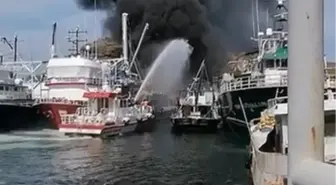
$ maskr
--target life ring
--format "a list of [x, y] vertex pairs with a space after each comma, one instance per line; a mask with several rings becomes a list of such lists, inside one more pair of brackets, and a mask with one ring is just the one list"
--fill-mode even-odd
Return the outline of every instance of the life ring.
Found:
[[54, 96], [52, 99], [52, 102], [56, 102], [57, 100]]

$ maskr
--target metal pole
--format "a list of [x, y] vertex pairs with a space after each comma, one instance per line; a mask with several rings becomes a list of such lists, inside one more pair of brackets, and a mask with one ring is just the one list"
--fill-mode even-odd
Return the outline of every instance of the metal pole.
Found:
[[251, 11], [252, 17], [251, 15], [252, 21], [253, 36], [251, 37], [256, 37], [255, 24], [255, 20], [254, 5], [254, 0], [251, 0]]
[[135, 61], [136, 57], [138, 53], [143, 40], [146, 32], [148, 29], [149, 25], [150, 24], [146, 23], [141, 35], [136, 49], [134, 53], [133, 57], [131, 61], [130, 68], [131, 69]]
[[97, 33], [96, 27], [97, 29], [97, 0], [94, 0], [94, 6], [95, 20], [94, 19], [95, 31], [94, 29], [95, 39], [96, 41], [94, 42], [95, 46], [94, 44], [95, 50], [94, 50], [95, 52], [95, 57], [93, 58], [97, 59], [98, 57], [98, 44], [97, 46], [98, 42]]
[[122, 33], [123, 47], [123, 53], [124, 63], [125, 61], [128, 65], [128, 45], [127, 38], [128, 40], [127, 35], [128, 31], [127, 30], [127, 20], [128, 14], [126, 13], [122, 13], [122, 31], [123, 35]]
[[301, 173], [314, 170], [313, 166], [309, 169], [302, 169], [306, 160], [311, 160], [320, 161], [321, 165], [324, 158], [324, 123], [323, 96], [324, 90], [323, 37], [323, 0], [290, 0], [289, 3], [289, 50], [288, 75], [289, 79], [288, 92], [289, 101], [288, 102], [288, 119], [289, 123], [288, 136], [288, 185], [292, 185], [297, 183], [297, 176]]
[[57, 24], [55, 21], [53, 24], [52, 35], [51, 50], [51, 58], [54, 58], [55, 56], [55, 51], [56, 53], [55, 48], [55, 38], [56, 34]]
[[256, 0], [255, 7], [256, 5], [256, 17], [257, 31], [257, 36], [260, 31], [259, 18], [259, 0]]
[[79, 27], [77, 27], [75, 33], [75, 47], [76, 57], [79, 53]]
[[14, 38], [14, 61], [17, 61], [17, 56], [18, 50], [17, 52], [18, 44], [18, 39], [16, 35]]

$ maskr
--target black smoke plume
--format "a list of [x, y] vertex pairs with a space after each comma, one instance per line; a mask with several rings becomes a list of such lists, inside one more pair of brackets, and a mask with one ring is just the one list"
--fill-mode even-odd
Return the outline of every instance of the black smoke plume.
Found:
[[[148, 22], [150, 26], [148, 31], [144, 40], [144, 46], [140, 55], [141, 60], [151, 62], [155, 58], [157, 53], [153, 53], [153, 49], [159, 44], [165, 41], [176, 38], [186, 38], [194, 49], [191, 58], [191, 70], [196, 71], [204, 57], [207, 63], [212, 72], [216, 72], [219, 69], [226, 69], [225, 61], [229, 53], [252, 50], [254, 45], [250, 38], [252, 35], [252, 0], [76, 0], [78, 5], [85, 10], [92, 10], [95, 8], [107, 12], [107, 17], [104, 26], [111, 34], [113, 39], [120, 42], [121, 26], [121, 15], [124, 11], [129, 14], [129, 26], [133, 43], [137, 43], [145, 23]], [[264, 13], [266, 8], [271, 7], [271, 0], [259, 0], [259, 11]], [[264, 22], [265, 18], [259, 21]]]

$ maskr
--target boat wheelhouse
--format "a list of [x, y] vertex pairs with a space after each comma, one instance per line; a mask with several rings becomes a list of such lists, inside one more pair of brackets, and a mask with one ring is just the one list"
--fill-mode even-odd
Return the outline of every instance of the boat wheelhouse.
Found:
[[[259, 117], [261, 111], [267, 108], [267, 100], [280, 96], [287, 96], [288, 76], [287, 78], [288, 55], [288, 32], [285, 30], [287, 21], [287, 12], [283, 1], [278, 1], [278, 9], [280, 13], [274, 16], [275, 23], [280, 23], [280, 27], [271, 28], [267, 28], [265, 32], [259, 32], [256, 39], [258, 46], [258, 55], [254, 58], [247, 61], [234, 61], [235, 65], [241, 66], [243, 63], [245, 67], [237, 67], [238, 69], [242, 68], [238, 74], [232, 74], [226, 73], [222, 75], [220, 86], [221, 102], [222, 102], [223, 114], [227, 123], [223, 125], [226, 130], [234, 130], [234, 132], [241, 132], [247, 135], [246, 123], [252, 119]], [[326, 75], [325, 88], [335, 91], [335, 76], [330, 75]], [[245, 115], [242, 113], [244, 109]], [[244, 62], [249, 64], [245, 65]]]
[[105, 91], [85, 92], [83, 97], [88, 98], [88, 105], [84, 107], [78, 107], [75, 114], [67, 114], [61, 115], [62, 122], [59, 126], [59, 131], [69, 135], [73, 134], [78, 135], [83, 135], [98, 136], [103, 137], [114, 136], [131, 132], [135, 131], [137, 124], [137, 117], [139, 114], [138, 110], [130, 106], [131, 99], [127, 98], [120, 98], [121, 88], [117, 88], [112, 91]]
[[218, 98], [217, 97], [212, 86], [212, 83], [203, 81], [202, 78], [207, 77], [205, 66], [205, 61], [203, 61], [197, 74], [193, 82], [190, 86], [184, 96], [181, 92], [178, 102], [178, 110], [172, 114], [171, 118], [172, 128], [173, 131], [183, 131], [195, 129], [199, 129], [201, 131], [205, 131], [216, 132], [222, 121], [222, 118], [219, 113], [219, 107], [217, 102]]
[[81, 106], [85, 106], [88, 99], [82, 96], [84, 92], [97, 90], [102, 84], [102, 68], [99, 62], [78, 56], [77, 57], [61, 58], [54, 58], [50, 59], [47, 68], [46, 80], [39, 85], [39, 88], [35, 88], [35, 91], [40, 91], [40, 96], [36, 99], [35, 106], [42, 115], [48, 116], [52, 126], [57, 129], [61, 121], [60, 116], [63, 114], [75, 113], [76, 109]]

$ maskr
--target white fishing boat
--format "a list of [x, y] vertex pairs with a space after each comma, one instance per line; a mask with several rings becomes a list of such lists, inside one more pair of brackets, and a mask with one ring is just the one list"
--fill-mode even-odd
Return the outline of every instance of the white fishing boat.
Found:
[[[256, 185], [281, 184], [286, 184], [287, 178], [287, 173], [288, 131], [288, 110], [287, 97], [277, 97], [279, 98], [272, 99], [268, 101], [268, 108], [261, 113], [261, 117], [251, 121], [249, 125], [250, 138], [251, 138], [249, 149], [250, 149], [250, 155], [246, 166], [252, 183]], [[336, 165], [336, 151], [335, 144], [336, 144], [335, 125], [336, 95], [331, 90], [329, 90], [325, 95], [324, 105], [325, 123], [325, 131], [324, 138], [325, 148], [324, 152], [325, 156], [325, 162]]]
[[[43, 117], [47, 117], [52, 128], [58, 129], [61, 122], [62, 115], [74, 114], [79, 107], [85, 107], [88, 103], [88, 97], [82, 96], [87, 92], [94, 92], [100, 90], [103, 84], [103, 78], [108, 78], [109, 84], [111, 81], [122, 83], [122, 89], [132, 90], [129, 86], [136, 86], [140, 84], [139, 75], [135, 74], [131, 72], [132, 67], [136, 66], [135, 60], [137, 52], [132, 56], [131, 62], [129, 62], [129, 55], [128, 46], [127, 21], [128, 13], [122, 13], [123, 37], [123, 48], [122, 57], [101, 60], [92, 58], [95, 56], [90, 55], [92, 49], [87, 45], [85, 53], [80, 54], [78, 45], [79, 41], [78, 35], [83, 32], [78, 28], [74, 31], [68, 33], [76, 34], [76, 39], [71, 42], [75, 43], [75, 53], [69, 57], [55, 57], [54, 48], [55, 50], [54, 44], [56, 24], [54, 24], [52, 44], [52, 56], [48, 63], [46, 75], [44, 80], [34, 88], [35, 96], [36, 101], [34, 105], [39, 112]], [[148, 27], [147, 23], [142, 34], [143, 38]], [[139, 50], [142, 39], [140, 39], [137, 50]], [[108, 74], [110, 73], [114, 73], [114, 75]]]
[[14, 73], [11, 71], [0, 69], [0, 113], [1, 119], [0, 128], [0, 132], [26, 128], [33, 128], [37, 123], [38, 118], [35, 111], [32, 107], [33, 101], [31, 95], [31, 91], [28, 87], [24, 85], [22, 79], [16, 79]]
[[214, 132], [218, 129], [222, 121], [222, 117], [220, 115], [218, 111], [219, 106], [217, 101], [218, 99], [210, 82], [210, 85], [206, 82], [202, 80], [202, 77], [207, 76], [205, 65], [205, 61], [203, 61], [197, 74], [193, 82], [188, 89], [186, 96], [181, 96], [178, 102], [178, 110], [172, 114], [171, 118], [172, 130], [175, 131], [184, 131], [188, 130], [197, 129], [201, 131], [205, 131]]
[[[257, 43], [258, 49], [255, 56], [242, 58], [228, 62], [232, 67], [234, 72], [230, 73], [223, 73], [220, 88], [220, 95], [226, 124], [223, 125], [226, 130], [232, 130], [243, 135], [247, 135], [245, 119], [250, 120], [259, 117], [261, 111], [267, 108], [267, 100], [279, 96], [287, 96], [288, 84], [288, 33], [287, 29], [288, 25], [287, 5], [288, 1], [278, 0], [273, 1], [277, 1], [277, 5], [275, 14], [272, 19], [274, 22], [272, 27], [268, 27], [265, 31], [259, 30], [254, 39]], [[336, 85], [334, 72], [330, 73], [327, 71], [335, 71], [335, 69], [328, 69], [326, 64], [326, 73], [325, 88], [331, 88], [335, 92]], [[244, 110], [245, 115], [242, 114]], [[241, 104], [239, 99], [241, 99]]]

